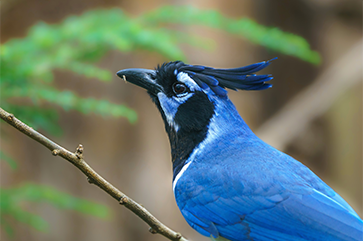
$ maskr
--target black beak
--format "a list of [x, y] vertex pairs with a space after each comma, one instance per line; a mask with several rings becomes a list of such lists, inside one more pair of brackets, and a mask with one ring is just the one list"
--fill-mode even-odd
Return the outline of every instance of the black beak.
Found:
[[133, 68], [131, 69], [127, 69], [118, 71], [117, 74], [118, 76], [126, 81], [130, 82], [143, 88], [147, 90], [150, 94], [154, 94], [155, 96], [158, 92], [162, 91], [162, 87], [156, 83], [155, 79], [156, 75], [156, 74], [155, 70], [143, 69]]

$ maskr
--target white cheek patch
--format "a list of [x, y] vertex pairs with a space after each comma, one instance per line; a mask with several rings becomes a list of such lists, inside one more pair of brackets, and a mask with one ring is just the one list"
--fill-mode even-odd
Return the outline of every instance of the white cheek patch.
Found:
[[166, 117], [166, 119], [169, 125], [175, 128], [176, 130], [180, 128], [174, 123], [174, 120], [173, 120], [179, 106], [179, 104], [166, 96], [164, 93], [160, 92], [157, 95], [162, 109]]
[[189, 75], [183, 72], [179, 72], [176, 77], [178, 81], [184, 83], [190, 90], [194, 92], [195, 91], [202, 91], [202, 90], [198, 84], [191, 78], [190, 79]]
[[178, 110], [178, 107], [190, 98], [193, 94], [194, 93], [188, 93], [186, 96], [182, 97], [174, 97], [168, 98], [164, 93], [160, 92], [157, 95], [162, 109], [166, 117], [166, 119], [169, 125], [170, 126], [174, 128], [176, 132], [179, 130], [179, 126], [174, 122], [174, 118]]

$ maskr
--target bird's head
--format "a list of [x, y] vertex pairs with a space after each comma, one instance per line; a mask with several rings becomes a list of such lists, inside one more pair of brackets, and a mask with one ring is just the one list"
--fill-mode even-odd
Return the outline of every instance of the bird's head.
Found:
[[117, 75], [127, 81], [146, 89], [159, 110], [165, 123], [165, 127], [170, 139], [173, 161], [177, 159], [186, 159], [197, 146], [208, 138], [208, 134], [212, 131], [214, 136], [219, 132], [226, 132], [232, 123], [236, 122], [241, 127], [242, 120], [228, 98], [226, 88], [246, 90], [261, 90], [271, 87], [271, 84], [265, 83], [273, 78], [269, 75], [256, 75], [254, 73], [268, 66], [271, 61], [265, 61], [247, 66], [238, 68], [228, 69], [218, 69], [196, 65], [189, 65], [180, 61], [176, 61], [162, 64], [154, 70], [142, 69], [127, 69], [117, 72]]

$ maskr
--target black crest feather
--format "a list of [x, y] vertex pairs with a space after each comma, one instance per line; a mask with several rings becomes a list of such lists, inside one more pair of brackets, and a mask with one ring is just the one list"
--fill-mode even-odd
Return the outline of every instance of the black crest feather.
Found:
[[214, 93], [220, 96], [226, 96], [227, 92], [224, 88], [235, 90], [239, 89], [244, 90], [263, 90], [271, 87], [273, 85], [266, 83], [274, 78], [270, 75], [258, 75], [254, 74], [269, 65], [271, 61], [278, 58], [275, 58], [270, 60], [261, 62], [238, 68], [224, 69], [219, 69], [198, 65], [189, 65], [180, 61], [170, 62], [157, 67], [157, 73], [166, 77], [165, 75], [172, 75], [176, 76], [180, 71], [188, 74], [202, 89], [210, 88]]

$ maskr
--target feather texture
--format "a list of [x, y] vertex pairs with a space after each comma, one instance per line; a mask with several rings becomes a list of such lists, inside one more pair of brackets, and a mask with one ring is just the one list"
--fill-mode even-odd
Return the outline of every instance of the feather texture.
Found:
[[[227, 92], [224, 88], [228, 88], [234, 90], [261, 90], [269, 88], [273, 85], [266, 83], [274, 78], [270, 75], [256, 75], [255, 73], [270, 65], [271, 61], [278, 58], [275, 58], [268, 61], [265, 61], [238, 68], [224, 69], [215, 69], [215, 68], [197, 65], [187, 65], [180, 61], [165, 63], [162, 65], [157, 67], [156, 71], [170, 73], [172, 68], [174, 76], [181, 72], [187, 73], [202, 89], [207, 89], [208, 87], [217, 95], [223, 97], [227, 96]], [[165, 78], [163, 77], [158, 79]]]
[[[188, 223], [201, 234], [216, 240], [242, 241], [246, 240], [261, 241], [282, 241], [286, 240], [303, 241], [325, 240], [334, 241], [363, 241], [363, 221], [344, 200], [309, 169], [298, 161], [263, 142], [252, 132], [240, 116], [231, 101], [227, 97], [227, 88], [235, 90], [262, 90], [272, 86], [266, 82], [272, 79], [271, 75], [258, 75], [254, 73], [270, 65], [271, 60], [231, 69], [216, 69], [209, 67], [185, 64], [179, 61], [166, 63], [158, 67], [156, 71], [137, 69], [118, 71], [119, 76], [127, 75], [125, 79], [146, 89], [161, 113], [170, 142], [173, 166], [173, 189], [177, 204]], [[178, 90], [174, 88], [176, 83], [183, 88]]]
[[176, 185], [174, 192], [178, 206], [188, 223], [199, 232], [204, 235], [216, 238], [220, 236], [232, 241], [252, 240], [256, 241], [279, 240], [362, 240], [363, 230], [363, 222], [359, 217], [343, 199], [310, 170], [298, 161], [263, 142], [248, 129], [241, 130], [240, 126], [247, 127], [242, 119], [235, 115], [237, 112], [230, 101], [217, 99], [216, 112], [221, 113], [222, 109], [230, 115], [222, 114], [213, 116], [213, 121], [221, 130], [213, 140], [203, 147], [197, 146], [199, 152], [187, 161], [191, 163]]

